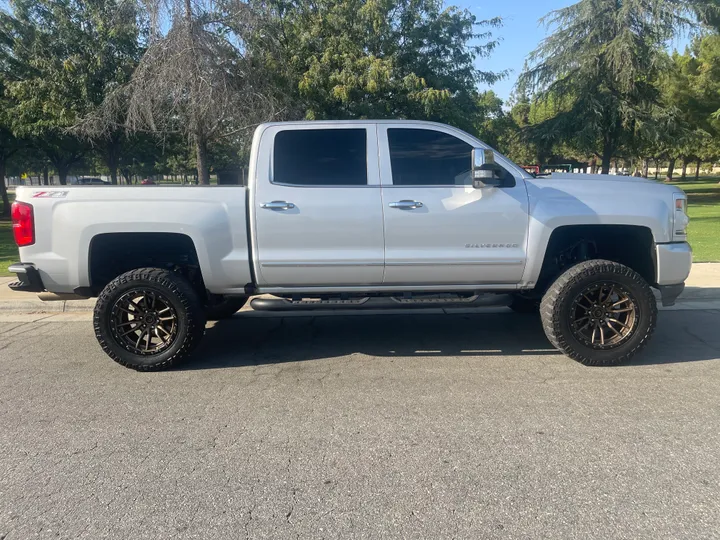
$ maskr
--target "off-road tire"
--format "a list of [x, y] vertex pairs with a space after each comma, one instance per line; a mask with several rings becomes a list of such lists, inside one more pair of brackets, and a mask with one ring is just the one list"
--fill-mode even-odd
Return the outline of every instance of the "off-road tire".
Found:
[[525, 314], [539, 314], [540, 304], [539, 300], [529, 298], [515, 294], [514, 294], [508, 307], [516, 313]]
[[[140, 268], [122, 274], [108, 284], [97, 299], [93, 320], [96, 338], [107, 355], [123, 366], [140, 371], [156, 371], [166, 369], [176, 365], [187, 357], [198, 344], [205, 331], [205, 316], [203, 307], [196, 292], [184, 277], [172, 271], [155, 268]], [[171, 303], [177, 314], [177, 335], [168, 348], [155, 354], [147, 355], [136, 354], [126, 349], [112, 334], [111, 325], [112, 308], [118, 299], [133, 288], [149, 289], [161, 295]]]
[[[654, 331], [657, 319], [657, 307], [655, 298], [648, 284], [638, 273], [626, 266], [615, 262], [604, 260], [590, 260], [578, 264], [565, 271], [546, 292], [541, 302], [540, 309], [541, 318], [545, 334], [551, 343], [567, 356], [587, 366], [611, 366], [626, 362], [645, 347]], [[601, 350], [588, 346], [575, 337], [571, 328], [571, 315], [572, 303], [579, 293], [593, 283], [603, 281], [618, 283], [628, 291], [635, 305], [638, 321], [634, 330], [625, 341], [610, 349]]]
[[239, 311], [246, 304], [248, 299], [247, 297], [233, 296], [221, 296], [213, 299], [214, 301], [205, 306], [205, 313], [207, 321], [215, 321], [225, 319], [230, 317]]

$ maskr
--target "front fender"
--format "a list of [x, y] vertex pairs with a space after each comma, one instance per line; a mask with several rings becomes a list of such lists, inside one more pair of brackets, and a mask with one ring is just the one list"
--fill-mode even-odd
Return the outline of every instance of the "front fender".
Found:
[[579, 180], [545, 181], [541, 179], [528, 183], [530, 217], [528, 236], [528, 260], [522, 280], [521, 287], [532, 288], [538, 281], [550, 239], [554, 231], [560, 227], [576, 225], [623, 225], [643, 227], [649, 229], [656, 244], [672, 241], [672, 194], [664, 186], [645, 183], [600, 182]]

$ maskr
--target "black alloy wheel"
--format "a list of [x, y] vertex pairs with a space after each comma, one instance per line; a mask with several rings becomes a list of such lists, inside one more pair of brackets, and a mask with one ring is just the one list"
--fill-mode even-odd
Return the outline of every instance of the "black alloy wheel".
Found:
[[130, 289], [113, 304], [111, 316], [111, 325], [113, 337], [129, 351], [139, 355], [151, 355], [159, 353], [171, 346], [178, 334], [178, 314], [170, 301], [160, 292], [145, 288]]
[[169, 368], [187, 357], [198, 344], [204, 332], [206, 320], [203, 307], [198, 295], [188, 280], [176, 272], [157, 268], [141, 268], [122, 274], [109, 283], [101, 293], [96, 303], [93, 319], [96, 337], [105, 352], [114, 360], [124, 366], [140, 371], [159, 370]]

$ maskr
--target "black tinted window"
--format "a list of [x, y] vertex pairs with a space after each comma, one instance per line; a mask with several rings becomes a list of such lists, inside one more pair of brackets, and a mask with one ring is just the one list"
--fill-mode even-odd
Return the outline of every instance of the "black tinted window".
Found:
[[295, 185], [324, 185], [335, 186], [367, 184], [366, 129], [315, 129], [313, 130], [291, 130], [279, 132], [275, 137], [274, 158], [274, 182]]
[[393, 185], [465, 185], [472, 184], [470, 174], [472, 146], [457, 138], [441, 132], [421, 129], [388, 129], [388, 137], [392, 170]]

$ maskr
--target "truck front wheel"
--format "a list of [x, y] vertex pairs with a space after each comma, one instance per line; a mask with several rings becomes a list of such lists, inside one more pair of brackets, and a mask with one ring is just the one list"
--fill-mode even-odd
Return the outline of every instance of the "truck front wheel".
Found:
[[180, 275], [171, 271], [157, 268], [141, 268], [122, 274], [107, 285], [98, 298], [94, 312], [94, 326], [96, 337], [104, 351], [119, 364], [140, 371], [159, 370], [169, 368], [187, 357], [199, 342], [204, 332], [205, 318], [203, 307], [196, 293], [188, 281]]
[[544, 330], [551, 343], [566, 355], [586, 365], [593, 366], [617, 365], [628, 360], [645, 347], [656, 326], [657, 308], [655, 298], [649, 286], [637, 272], [621, 264], [605, 260], [590, 260], [576, 265], [564, 272], [546, 292], [541, 302], [540, 311]]

